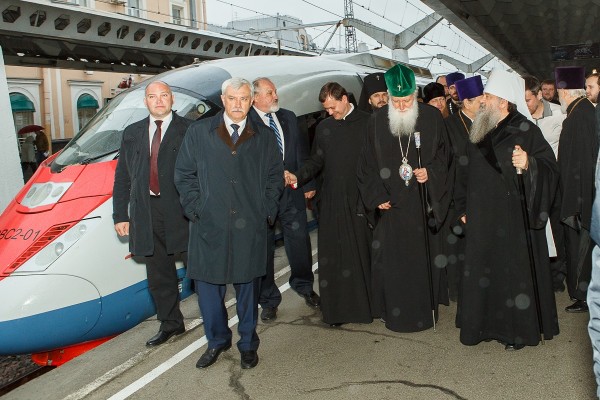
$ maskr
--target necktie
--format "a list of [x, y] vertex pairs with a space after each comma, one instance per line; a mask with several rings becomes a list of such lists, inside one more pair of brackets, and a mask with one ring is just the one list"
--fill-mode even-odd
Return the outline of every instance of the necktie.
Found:
[[270, 128], [274, 131], [277, 141], [280, 152], [283, 154], [283, 146], [281, 136], [276, 124], [272, 115], [272, 113], [269, 113], [265, 115], [267, 116], [269, 120], [269, 124]]
[[237, 124], [233, 124], [229, 125], [233, 128], [233, 132], [231, 136], [231, 139], [234, 145], [235, 145], [239, 138], [239, 133], [238, 131], [240, 126]]
[[152, 140], [151, 146], [150, 169], [150, 190], [157, 196], [160, 192], [158, 173], [158, 167], [157, 163], [159, 150], [161, 141], [161, 132], [162, 120], [155, 120], [157, 127]]

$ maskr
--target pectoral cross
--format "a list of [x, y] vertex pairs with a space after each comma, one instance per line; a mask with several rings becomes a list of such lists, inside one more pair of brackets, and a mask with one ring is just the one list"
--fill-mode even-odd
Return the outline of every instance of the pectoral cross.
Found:
[[400, 85], [398, 85], [398, 90], [401, 91], [402, 90], [402, 86]]

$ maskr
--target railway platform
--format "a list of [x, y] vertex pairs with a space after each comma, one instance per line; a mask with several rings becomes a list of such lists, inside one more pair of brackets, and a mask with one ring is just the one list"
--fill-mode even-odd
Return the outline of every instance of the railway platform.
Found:
[[[459, 343], [459, 331], [455, 326], [456, 305], [441, 306], [437, 330], [406, 334], [390, 332], [379, 319], [370, 324], [348, 324], [333, 328], [321, 322], [320, 311], [307, 307], [302, 298], [287, 288], [287, 260], [281, 246], [276, 258], [277, 282], [284, 292], [277, 320], [269, 324], [259, 321], [258, 331], [261, 343], [258, 353], [261, 360], [255, 369], [242, 370], [236, 346], [222, 354], [216, 364], [204, 370], [195, 369], [195, 363], [207, 346], [194, 295], [181, 302], [188, 329], [185, 333], [156, 348], [145, 348], [145, 342], [159, 327], [153, 318], [58, 368], [8, 393], [4, 399], [91, 399], [210, 399], [228, 400], [315, 399], [478, 399], [594, 399], [596, 390], [592, 367], [591, 348], [586, 328], [588, 314], [567, 314], [563, 308], [570, 303], [567, 293], [556, 294], [561, 334], [544, 344], [509, 353], [496, 341], [468, 347]], [[228, 305], [231, 326], [236, 340], [235, 311], [231, 298]]]

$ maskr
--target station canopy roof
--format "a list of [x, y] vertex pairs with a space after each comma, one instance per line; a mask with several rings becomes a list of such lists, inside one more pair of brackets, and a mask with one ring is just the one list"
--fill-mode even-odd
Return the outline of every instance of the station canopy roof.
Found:
[[596, 33], [600, 16], [600, 5], [597, 1], [587, 0], [521, 0], [517, 1], [495, 0], [422, 0], [422, 2], [444, 17], [452, 24], [465, 33], [520, 74], [530, 74], [542, 79], [552, 79], [554, 68], [558, 66], [585, 66], [586, 75], [596, 68], [600, 69], [600, 39]]

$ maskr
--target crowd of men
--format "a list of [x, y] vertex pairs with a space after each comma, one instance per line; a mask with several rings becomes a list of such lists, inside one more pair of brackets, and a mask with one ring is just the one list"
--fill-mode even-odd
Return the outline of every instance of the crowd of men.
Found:
[[[424, 87], [421, 99], [412, 69], [398, 64], [386, 72], [367, 75], [359, 105], [354, 105], [347, 90], [336, 82], [326, 83], [316, 95], [329, 116], [318, 124], [311, 151], [292, 111], [280, 108], [275, 84], [265, 76], [250, 82], [241, 78], [229, 78], [222, 87], [223, 110], [215, 116], [194, 122], [172, 113], [174, 96], [166, 82], [154, 81], [147, 86], [144, 101], [150, 116], [126, 128], [115, 176], [114, 195], [114, 225], [118, 235], [128, 235], [131, 253], [146, 263], [150, 290], [161, 328], [146, 344], [156, 346], [185, 331], [179, 304], [175, 260], [181, 257], [194, 284], [209, 347], [196, 363], [199, 369], [212, 365], [233, 344], [224, 302], [227, 283], [235, 286], [241, 368], [253, 368], [258, 364], [258, 304], [263, 322], [276, 320], [281, 295], [274, 282], [274, 224], [279, 220], [291, 269], [290, 285], [310, 307], [321, 309], [323, 321], [331, 326], [380, 320], [393, 332], [416, 332], [435, 327], [441, 304], [457, 301], [456, 325], [465, 346], [496, 340], [509, 351], [534, 346], [559, 334], [555, 292], [567, 289], [573, 301], [566, 312], [586, 312], [590, 306], [592, 341], [600, 341], [600, 322], [599, 277], [590, 285], [593, 249], [600, 233], [600, 203], [594, 203], [598, 140], [595, 106], [600, 88], [598, 74], [586, 76], [582, 67], [557, 67], [554, 81], [544, 81], [494, 69], [484, 86], [480, 75], [468, 77], [455, 71]], [[311, 246], [306, 223], [305, 199], [315, 199], [319, 212], [319, 295], [313, 289]]]

